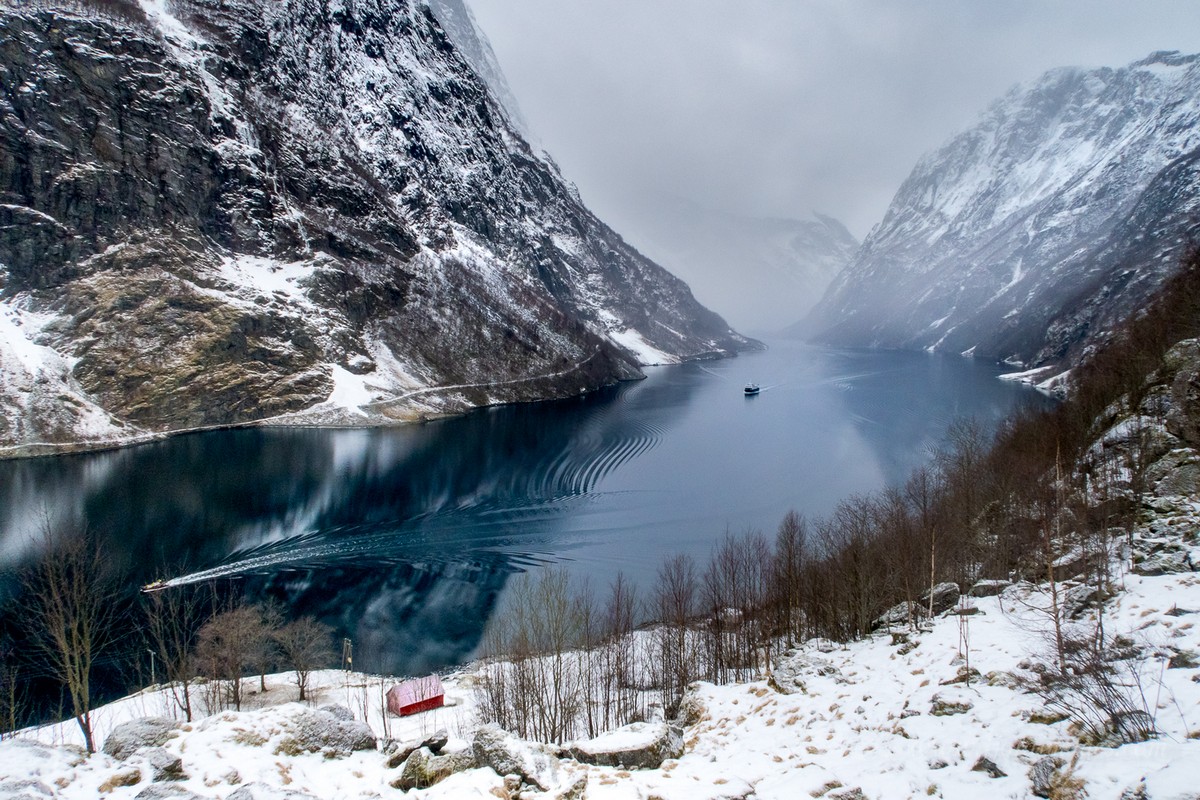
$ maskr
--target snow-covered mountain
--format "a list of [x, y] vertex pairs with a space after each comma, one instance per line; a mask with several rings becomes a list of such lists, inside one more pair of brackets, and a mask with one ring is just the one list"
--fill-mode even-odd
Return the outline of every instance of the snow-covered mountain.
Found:
[[0, 274], [0, 454], [136, 439], [177, 430], [254, 421], [371, 424], [461, 410], [481, 404], [567, 395], [638, 374], [638, 366], [727, 353], [750, 344], [694, 299], [686, 285], [644, 257], [586, 209], [550, 161], [532, 151], [426, 4], [411, 0], [92, 0], [9, 7], [0, 14]]
[[629, 218], [620, 226], [647, 254], [687, 281], [700, 301], [715, 309], [739, 329], [753, 333], [781, 330], [807, 312], [821, 297], [831, 280], [849, 263], [860, 244], [838, 220], [817, 213], [806, 219], [758, 217], [719, 210], [680, 197], [648, 194], [625, 209]]
[[428, 0], [429, 5], [451, 41], [459, 50], [479, 77], [483, 80], [509, 118], [528, 142], [533, 140], [532, 132], [520, 109], [519, 104], [496, 57], [489, 41], [464, 0]]
[[901, 187], [881, 223], [872, 231], [851, 265], [835, 279], [825, 297], [798, 330], [828, 341], [868, 346], [932, 348], [1033, 364], [1070, 360], [1143, 301], [1163, 281], [1196, 230], [1200, 204], [1200, 56], [1161, 51], [1121, 69], [1058, 69], [1010, 92], [990, 107], [978, 123], [921, 160]]

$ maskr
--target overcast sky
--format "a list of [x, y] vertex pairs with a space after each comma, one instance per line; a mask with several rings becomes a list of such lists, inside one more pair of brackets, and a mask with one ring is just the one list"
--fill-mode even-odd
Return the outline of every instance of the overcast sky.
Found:
[[628, 217], [639, 195], [672, 193], [718, 209], [757, 215], [804, 217], [813, 209], [839, 218], [860, 238], [880, 219], [890, 199], [919, 156], [970, 124], [994, 97], [1056, 65], [1118, 66], [1164, 48], [1200, 52], [1200, 2], [995, 0], [468, 0], [492, 45], [530, 125], [592, 208], [619, 230], [638, 225]]

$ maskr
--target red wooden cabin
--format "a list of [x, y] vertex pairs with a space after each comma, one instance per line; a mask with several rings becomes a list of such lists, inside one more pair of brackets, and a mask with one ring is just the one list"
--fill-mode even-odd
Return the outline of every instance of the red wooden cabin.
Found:
[[387, 692], [387, 705], [390, 713], [399, 716], [407, 716], [444, 706], [444, 689], [439, 677], [435, 674], [426, 677], [409, 680], [394, 686]]

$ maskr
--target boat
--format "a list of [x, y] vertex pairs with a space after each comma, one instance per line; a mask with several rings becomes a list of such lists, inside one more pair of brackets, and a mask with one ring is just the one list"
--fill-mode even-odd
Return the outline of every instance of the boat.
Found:
[[744, 389], [744, 394], [747, 396], [751, 396], [759, 394], [760, 390], [760, 386], [756, 383], [748, 383]]
[[163, 579], [159, 579], [145, 585], [140, 589], [144, 593], [150, 593], [163, 590], [163, 589], [167, 588], [167, 581]]

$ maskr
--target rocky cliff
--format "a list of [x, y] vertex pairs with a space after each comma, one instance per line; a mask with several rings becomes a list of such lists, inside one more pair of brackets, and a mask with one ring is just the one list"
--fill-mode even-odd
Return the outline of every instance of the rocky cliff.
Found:
[[1170, 273], [1197, 227], [1196, 212], [1200, 205], [1200, 102], [1200, 57], [1158, 52], [1121, 69], [1058, 69], [998, 100], [974, 126], [921, 160], [901, 187], [885, 216], [800, 330], [825, 340], [858, 345], [939, 349], [1031, 365], [1074, 361], [1091, 343], [1144, 302]]
[[693, 299], [688, 287], [634, 250], [586, 209], [549, 160], [531, 151], [426, 4], [402, 0], [90, 0], [0, 9], [0, 446], [7, 455], [120, 441], [191, 428], [251, 422], [377, 424], [493, 403], [567, 395], [638, 375], [638, 366], [729, 353], [750, 344]]

